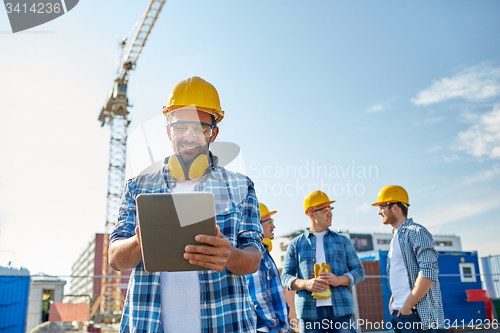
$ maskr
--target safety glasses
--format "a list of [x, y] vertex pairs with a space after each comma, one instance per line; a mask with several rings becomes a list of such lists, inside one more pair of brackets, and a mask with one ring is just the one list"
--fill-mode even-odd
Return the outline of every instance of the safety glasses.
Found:
[[180, 121], [169, 125], [173, 131], [175, 135], [180, 136], [185, 136], [190, 130], [195, 137], [202, 136], [206, 137], [210, 137], [212, 129], [216, 126], [210, 124], [201, 122], [187, 121]]

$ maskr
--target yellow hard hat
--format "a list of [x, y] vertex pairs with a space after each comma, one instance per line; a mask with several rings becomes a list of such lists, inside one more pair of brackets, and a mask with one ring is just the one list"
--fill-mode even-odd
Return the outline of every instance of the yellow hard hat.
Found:
[[267, 206], [262, 203], [259, 203], [260, 217], [262, 218], [264, 216], [269, 215], [269, 216], [273, 215], [277, 213], [277, 211], [274, 211], [270, 212], [267, 207]]
[[168, 101], [168, 105], [163, 107], [163, 113], [167, 116], [169, 112], [181, 108], [195, 105], [196, 109], [213, 115], [218, 123], [224, 118], [224, 111], [221, 110], [219, 96], [214, 86], [200, 77], [194, 76], [176, 84], [172, 90]]
[[331, 201], [325, 193], [317, 190], [312, 192], [305, 197], [304, 204], [305, 214], [307, 215], [310, 208], [323, 204], [327, 203], [330, 204], [336, 201]]
[[409, 201], [408, 193], [403, 187], [396, 185], [390, 185], [382, 187], [378, 194], [378, 202], [372, 204], [372, 206], [379, 206], [386, 203], [395, 202], [400, 202], [410, 206]]

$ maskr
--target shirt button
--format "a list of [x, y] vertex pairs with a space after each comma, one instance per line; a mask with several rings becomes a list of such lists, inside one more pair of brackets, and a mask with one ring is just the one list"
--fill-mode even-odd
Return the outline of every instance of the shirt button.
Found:
[[315, 249], [315, 247], [312, 248]]
[[225, 208], [225, 211], [229, 211], [229, 208]]

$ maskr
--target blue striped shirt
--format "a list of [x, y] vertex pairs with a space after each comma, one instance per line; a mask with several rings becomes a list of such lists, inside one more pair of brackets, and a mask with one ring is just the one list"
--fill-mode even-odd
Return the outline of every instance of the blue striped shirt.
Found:
[[[330, 287], [332, 294], [333, 311], [335, 316], [346, 316], [354, 314], [354, 308], [351, 290], [352, 286], [364, 280], [365, 274], [362, 264], [353, 246], [347, 237], [339, 234], [328, 229], [323, 241], [326, 260], [326, 264], [330, 264], [331, 272], [338, 277], [343, 275], [349, 278], [350, 284], [347, 286]], [[316, 262], [316, 237], [309, 230], [305, 230], [303, 234], [298, 236], [292, 240], [288, 247], [286, 252], [282, 277], [283, 284], [290, 290], [292, 290], [291, 284], [298, 278], [305, 280], [314, 278], [314, 265]], [[298, 290], [295, 295], [295, 305], [298, 318], [306, 320], [315, 320], [324, 318], [317, 318], [316, 301], [312, 296], [310, 291], [304, 290]]]
[[268, 251], [262, 257], [260, 266], [257, 272], [248, 276], [248, 286], [251, 298], [254, 304], [255, 310], [257, 314], [257, 329], [267, 327], [270, 332], [290, 332], [290, 326], [288, 322], [288, 307], [285, 300], [283, 288], [278, 270], [273, 260]]
[[[417, 311], [421, 319], [424, 329], [431, 329], [444, 328], [444, 317], [440, 286], [438, 278], [439, 271], [438, 262], [438, 252], [435, 250], [432, 236], [426, 228], [421, 225], [417, 224], [410, 218], [405, 221], [398, 229], [398, 237], [403, 259], [408, 274], [408, 282], [411, 290], [414, 288], [417, 277], [421, 276], [434, 281], [430, 289], [416, 305]], [[388, 256], [387, 261], [387, 271], [388, 281], [390, 281], [390, 259]]]
[[[215, 196], [216, 220], [223, 235], [229, 239], [232, 246], [241, 249], [250, 245], [264, 252], [262, 244], [263, 232], [259, 220], [259, 211], [253, 183], [248, 177], [217, 166], [217, 158], [213, 157], [214, 165], [211, 171], [204, 175], [197, 183], [194, 190], [212, 192]], [[255, 322], [252, 316], [251, 302], [246, 285], [247, 281], [246, 276], [234, 274], [226, 270], [220, 273], [211, 270], [199, 272], [200, 289], [201, 321], [202, 332], [255, 332]], [[137, 332], [143, 333], [154, 332], [164, 332], [161, 320], [160, 273], [149, 273], [145, 271], [142, 262], [131, 273], [121, 321], [120, 333]], [[176, 180], [171, 175], [165, 160], [162, 169], [152, 174], [142, 175], [128, 180], [122, 198], [117, 225], [110, 236], [110, 244], [116, 240], [129, 238], [135, 235], [135, 228], [137, 224], [136, 197], [142, 193], [169, 193], [176, 184]]]

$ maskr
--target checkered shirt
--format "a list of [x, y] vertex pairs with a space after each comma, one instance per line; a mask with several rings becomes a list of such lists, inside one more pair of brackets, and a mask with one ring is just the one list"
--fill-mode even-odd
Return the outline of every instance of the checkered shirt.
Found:
[[257, 314], [257, 329], [267, 327], [270, 332], [290, 332], [290, 326], [288, 322], [288, 307], [285, 300], [283, 288], [278, 270], [273, 260], [268, 251], [262, 257], [260, 266], [257, 272], [248, 276], [248, 287], [252, 301], [253, 301], [255, 310]]
[[[232, 246], [240, 249], [250, 246], [257, 248], [261, 253], [265, 251], [262, 245], [263, 232], [259, 220], [259, 211], [253, 183], [248, 177], [237, 173], [233, 173], [221, 167], [217, 167], [217, 158], [213, 156], [213, 169], [204, 175], [197, 183], [194, 190], [212, 192], [215, 196], [216, 219], [221, 231], [230, 241]], [[199, 271], [200, 289], [201, 321], [202, 332], [254, 332], [256, 328], [252, 315], [251, 302], [246, 285], [247, 281], [246, 276], [234, 274], [226, 270], [220, 273], [210, 270], [208, 271]], [[142, 262], [131, 273], [121, 321], [120, 333], [132, 332], [136, 333], [164, 332], [161, 320], [160, 273], [147, 273]], [[154, 174], [141, 175], [127, 181], [123, 195], [117, 224], [110, 236], [110, 244], [117, 240], [133, 237], [137, 223], [136, 197], [142, 193], [160, 193], [171, 192], [176, 185], [176, 180], [171, 175], [167, 165], [168, 157], [163, 164], [163, 168]]]
[[[444, 328], [444, 317], [441, 293], [438, 277], [439, 272], [438, 261], [438, 252], [435, 250], [432, 236], [426, 228], [416, 223], [410, 218], [405, 221], [398, 229], [398, 236], [405, 267], [407, 271], [409, 285], [411, 291], [414, 287], [418, 275], [434, 281], [430, 289], [416, 305], [417, 311], [421, 319], [423, 328], [428, 329]], [[390, 289], [390, 259], [388, 256], [387, 261], [387, 275]]]
[[[339, 234], [328, 229], [323, 241], [326, 260], [326, 264], [330, 265], [332, 273], [337, 276], [345, 275], [349, 278], [350, 284], [346, 286], [331, 287], [333, 310], [335, 316], [346, 316], [354, 314], [354, 308], [351, 290], [352, 286], [364, 280], [365, 274], [362, 264], [353, 246], [347, 237]], [[314, 265], [316, 262], [316, 237], [309, 230], [305, 230], [303, 234], [298, 236], [292, 240], [288, 247], [286, 252], [282, 277], [283, 285], [292, 290], [291, 285], [297, 278], [305, 280], [314, 278]], [[298, 318], [306, 320], [316, 320], [324, 318], [317, 318], [316, 301], [312, 296], [310, 291], [304, 290], [298, 290], [295, 295], [295, 305]]]

